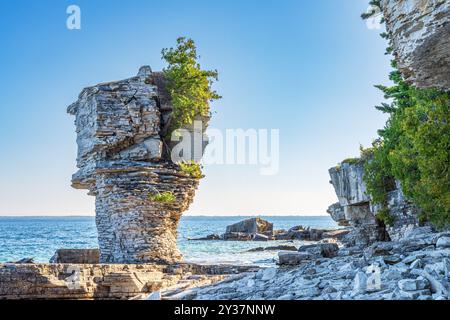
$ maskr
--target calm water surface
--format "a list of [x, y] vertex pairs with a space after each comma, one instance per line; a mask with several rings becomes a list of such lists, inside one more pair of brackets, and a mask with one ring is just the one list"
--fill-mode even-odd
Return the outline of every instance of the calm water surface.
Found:
[[[34, 257], [37, 262], [47, 262], [58, 248], [93, 248], [98, 247], [96, 230], [94, 217], [0, 217], [0, 262], [14, 261], [26, 257]], [[186, 261], [201, 263], [222, 263], [272, 265], [277, 252], [265, 252], [249, 253], [245, 251], [256, 247], [283, 244], [290, 244], [299, 245], [303, 242], [297, 241], [293, 242], [285, 241], [255, 242], [221, 241], [191, 241], [187, 239], [202, 237], [214, 233], [223, 233], [227, 225], [249, 218], [236, 216], [230, 217], [186, 216], [181, 219], [179, 226], [178, 245], [183, 254]], [[274, 223], [274, 229], [288, 229], [297, 225], [301, 225], [316, 228], [326, 228], [333, 229], [338, 228], [336, 224], [329, 216], [262, 216], [262, 218]]]

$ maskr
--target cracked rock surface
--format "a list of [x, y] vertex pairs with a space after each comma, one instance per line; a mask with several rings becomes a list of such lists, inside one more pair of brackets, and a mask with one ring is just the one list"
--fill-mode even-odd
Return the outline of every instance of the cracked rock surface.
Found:
[[450, 257], [449, 232], [434, 233], [427, 227], [419, 228], [400, 241], [384, 242], [377, 242], [363, 250], [353, 250], [341, 249], [336, 257], [324, 258], [313, 255], [303, 255], [294, 266], [262, 269], [257, 272], [251, 272], [232, 276], [216, 284], [186, 290], [176, 299], [197, 300], [264, 300], [268, 299], [289, 300], [339, 300], [343, 299], [366, 300], [449, 300], [450, 281]]
[[418, 220], [419, 209], [404, 197], [399, 181], [395, 181], [388, 192], [387, 197], [387, 207], [389, 208], [390, 214], [394, 219], [394, 223], [388, 226], [376, 218], [376, 215], [381, 208], [373, 204], [371, 198], [368, 194], [366, 189], [366, 185], [363, 178], [364, 174], [364, 166], [363, 162], [357, 161], [354, 163], [343, 163], [339, 166], [329, 169], [330, 181], [334, 188], [339, 201], [329, 207], [328, 212], [332, 218], [340, 225], [348, 225], [351, 232], [347, 235], [343, 241], [347, 246], [359, 246], [363, 247], [377, 241], [394, 240], [400, 239], [419, 225]]
[[450, 91], [450, 2], [446, 0], [382, 0], [382, 6], [387, 29], [391, 37], [394, 51], [399, 68], [407, 80], [422, 88], [437, 88]]

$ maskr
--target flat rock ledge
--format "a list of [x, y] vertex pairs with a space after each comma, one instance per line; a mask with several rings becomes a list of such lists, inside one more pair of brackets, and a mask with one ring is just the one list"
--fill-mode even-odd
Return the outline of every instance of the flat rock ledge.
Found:
[[282, 252], [280, 258], [290, 261], [287, 265], [231, 276], [220, 282], [210, 285], [188, 289], [173, 295], [162, 290], [161, 295], [162, 299], [209, 300], [264, 300], [268, 299], [287, 300], [413, 300], [446, 300], [450, 298], [450, 232], [434, 233], [428, 228], [418, 228], [406, 238], [398, 241], [384, 242], [376, 242], [365, 249], [351, 248], [344, 248], [336, 252], [332, 247], [332, 258], [327, 258], [314, 247], [303, 247], [300, 252]]
[[170, 265], [140, 264], [46, 264], [13, 264], [0, 264], [0, 300], [31, 299], [68, 299], [72, 300], [89, 299], [115, 300], [124, 299], [140, 299], [165, 288], [172, 288], [176, 287], [185, 289], [201, 285], [210, 284], [224, 279], [226, 275], [253, 270], [257, 267], [247, 266], [213, 265], [178, 264]]
[[58, 249], [55, 253], [51, 258], [49, 262], [52, 263], [62, 263], [83, 264], [100, 264], [100, 253], [98, 249]]

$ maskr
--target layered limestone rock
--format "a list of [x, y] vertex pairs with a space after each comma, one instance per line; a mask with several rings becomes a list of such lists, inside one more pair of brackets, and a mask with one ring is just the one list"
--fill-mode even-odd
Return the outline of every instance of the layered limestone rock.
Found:
[[[118, 299], [129, 298], [142, 292], [149, 292], [172, 283], [176, 280], [164, 276], [162, 271], [153, 265], [128, 266], [118, 265], [61, 264], [39, 264], [7, 265], [0, 264], [0, 299]], [[163, 281], [169, 281], [166, 285]]]
[[383, 224], [375, 218], [374, 214], [370, 209], [370, 198], [367, 193], [365, 184], [363, 180], [364, 168], [362, 164], [354, 163], [355, 164], [343, 163], [341, 165], [330, 169], [329, 172], [331, 178], [330, 182], [334, 188], [340, 203], [331, 205], [328, 211], [332, 213], [332, 218], [341, 223], [345, 222], [352, 227], [352, 233], [346, 238], [348, 245], [366, 245], [378, 240], [384, 236], [385, 229]]
[[339, 226], [347, 226], [349, 225], [348, 220], [345, 219], [345, 214], [344, 209], [340, 204], [338, 201], [337, 203], [336, 203], [332, 205], [327, 209], [327, 213], [329, 213], [333, 220], [338, 223]]
[[[392, 240], [399, 240], [405, 237], [414, 229], [419, 225], [418, 218], [419, 208], [406, 199], [401, 189], [400, 183], [396, 180], [396, 188], [387, 194], [387, 208], [390, 214], [394, 218], [392, 225], [386, 226], [386, 230]], [[376, 214], [381, 209], [380, 206], [371, 204], [371, 211]]]
[[225, 275], [255, 270], [255, 267], [247, 266], [178, 264], [170, 265], [142, 264], [76, 264], [72, 263], [44, 264], [0, 264], [0, 300], [9, 299], [112, 299], [126, 299], [139, 298], [161, 289], [170, 290], [173, 286], [178, 289], [213, 283], [223, 279]]
[[267, 221], [260, 218], [250, 218], [228, 226], [226, 228], [226, 232], [224, 236], [226, 239], [228, 235], [238, 233], [243, 233], [254, 237], [256, 235], [263, 235], [268, 237], [272, 236], [273, 232], [273, 224]]
[[366, 187], [363, 180], [364, 171], [364, 167], [358, 164], [342, 163], [340, 166], [332, 168], [329, 171], [330, 177], [340, 204], [343, 206], [347, 206], [368, 203], [370, 199], [366, 191]]
[[446, 0], [382, 0], [382, 6], [387, 29], [391, 39], [394, 52], [400, 70], [407, 80], [419, 87], [431, 87], [450, 90], [450, 2]]
[[333, 219], [341, 225], [350, 225], [353, 231], [347, 236], [345, 240], [349, 246], [358, 245], [365, 246], [376, 241], [396, 240], [404, 236], [418, 225], [417, 215], [419, 210], [405, 198], [398, 183], [396, 184], [394, 189], [389, 192], [387, 197], [389, 211], [394, 220], [392, 225], [386, 226], [383, 221], [377, 219], [376, 215], [381, 208], [371, 203], [371, 199], [367, 192], [366, 186], [363, 178], [364, 174], [364, 165], [362, 161], [354, 161], [351, 163], [344, 163], [329, 170], [331, 181], [339, 201], [329, 207], [328, 211]]
[[[172, 108], [165, 92], [164, 81], [161, 73], [153, 73], [148, 66], [141, 68], [137, 76], [121, 81], [100, 84], [83, 89], [75, 103], [68, 107], [68, 113], [75, 116], [78, 149], [77, 164], [79, 170], [73, 175], [72, 182], [73, 187], [79, 189], [88, 189], [90, 195], [96, 196], [96, 216], [100, 253], [100, 263], [137, 263], [156, 262], [171, 263], [181, 259], [181, 255], [176, 246], [177, 225], [183, 211], [187, 209], [193, 198], [199, 181], [180, 171], [179, 166], [172, 163], [162, 138], [166, 133]], [[159, 202], [148, 196], [161, 194], [166, 192], [173, 194], [175, 201]]]
[[63, 263], [84, 264], [99, 264], [99, 249], [58, 249], [50, 260], [49, 263]]

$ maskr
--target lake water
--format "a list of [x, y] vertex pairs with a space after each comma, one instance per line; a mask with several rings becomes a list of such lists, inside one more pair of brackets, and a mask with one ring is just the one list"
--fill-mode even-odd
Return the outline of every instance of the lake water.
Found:
[[[36, 262], [47, 262], [58, 248], [94, 248], [98, 247], [96, 230], [94, 217], [0, 217], [0, 262], [15, 261], [25, 257], [34, 257]], [[305, 242], [297, 241], [242, 242], [238, 241], [191, 241], [187, 239], [201, 237], [215, 233], [219, 234], [224, 232], [227, 225], [240, 221], [249, 217], [232, 216], [224, 217], [198, 216], [183, 216], [180, 222], [178, 231], [178, 245], [186, 261], [198, 263], [220, 263], [269, 265], [273, 263], [277, 253], [268, 251], [264, 252], [245, 252], [252, 248], [285, 244], [299, 245]], [[324, 228], [333, 229], [338, 228], [336, 224], [329, 216], [262, 216], [260, 217], [274, 223], [274, 229], [288, 229], [297, 225], [308, 226], [314, 228]]]

